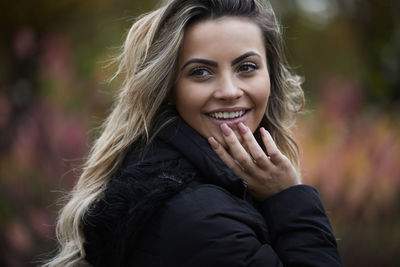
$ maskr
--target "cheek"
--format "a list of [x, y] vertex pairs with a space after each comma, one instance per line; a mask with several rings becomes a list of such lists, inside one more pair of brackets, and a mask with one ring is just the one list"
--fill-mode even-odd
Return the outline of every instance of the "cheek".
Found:
[[264, 113], [268, 102], [268, 100], [270, 96], [270, 81], [269, 76], [267, 73], [267, 77], [264, 81], [264, 86], [260, 88], [259, 94], [259, 98], [258, 98], [260, 102], [259, 105], [261, 105], [263, 107], [264, 111]]
[[254, 132], [258, 127], [262, 119], [265, 114], [268, 101], [270, 95], [270, 91], [269, 82], [268, 84], [267, 82], [268, 86], [265, 86], [265, 79], [264, 82], [264, 86], [260, 86], [260, 84], [258, 84], [257, 90], [255, 90], [252, 96], [254, 103], [256, 107], [254, 111], [254, 116], [251, 124], [249, 125], [252, 132], [254, 133]]
[[270, 94], [270, 80], [269, 75], [267, 71], [264, 71], [258, 75], [256, 79], [252, 80], [248, 88], [250, 89], [253, 96], [257, 102], [258, 103], [262, 103], [266, 102]]
[[[184, 83], [180, 83], [174, 88], [173, 101], [179, 111], [190, 107], [192, 102], [193, 96], [191, 96], [189, 88], [186, 87]], [[184, 89], [186, 88], [187, 90]]]
[[254, 102], [257, 107], [257, 110], [265, 110], [270, 94], [270, 88], [269, 79], [264, 79], [255, 84], [254, 86], [255, 90], [253, 92], [253, 96]]
[[269, 94], [270, 96], [270, 91], [269, 87], [262, 87], [264, 88], [260, 88], [257, 93], [257, 98], [258, 104], [262, 106], [266, 104], [268, 102]]
[[175, 104], [179, 112], [182, 117], [186, 117], [190, 116], [192, 119], [196, 118], [196, 120], [201, 120], [203, 113], [202, 113], [204, 108], [210, 100], [210, 92], [211, 92], [209, 84], [199, 84], [191, 82], [183, 82], [179, 84], [179, 87], [176, 87], [175, 94]]
[[201, 91], [192, 84], [188, 83], [180, 83], [175, 87], [174, 92], [174, 103], [180, 116], [184, 119], [184, 121], [190, 125], [190, 126], [198, 131], [201, 131], [202, 123], [201, 119], [202, 111], [202, 107], [204, 103], [204, 96], [200, 93]]
[[263, 107], [263, 112], [267, 111], [266, 110], [267, 104], [270, 96], [270, 92], [269, 87], [267, 91], [267, 92], [263, 94], [264, 95], [259, 98], [263, 100], [262, 103], [260, 103]]
[[193, 113], [195, 113], [195, 108], [192, 102], [192, 97], [189, 95], [183, 94], [179, 94], [175, 99], [175, 105], [177, 110], [181, 117], [185, 119], [185, 120], [189, 119], [189, 120], [193, 117]]

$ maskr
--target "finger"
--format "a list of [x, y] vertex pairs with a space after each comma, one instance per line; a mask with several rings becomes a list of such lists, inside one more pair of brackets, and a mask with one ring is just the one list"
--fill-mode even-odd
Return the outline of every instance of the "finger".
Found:
[[254, 160], [256, 164], [262, 168], [266, 168], [270, 167], [270, 162], [267, 156], [260, 146], [257, 142], [249, 128], [242, 123], [239, 123], [238, 126], [240, 132], [243, 138], [244, 142], [244, 143], [247, 147], [250, 154]]
[[243, 173], [242, 169], [229, 154], [224, 148], [224, 147], [217, 142], [214, 137], [211, 137], [207, 139], [213, 149], [221, 160], [228, 166], [228, 168], [232, 169], [237, 175], [241, 176]]
[[239, 163], [244, 169], [249, 170], [254, 166], [254, 162], [250, 155], [240, 143], [236, 136], [230, 127], [228, 126], [225, 123], [221, 125], [221, 128], [225, 142], [229, 150], [231, 157]]
[[267, 152], [269, 157], [272, 162], [273, 163], [277, 165], [281, 163], [283, 161], [283, 157], [282, 153], [281, 153], [269, 132], [264, 129], [264, 127], [263, 126], [260, 130], [261, 136]]

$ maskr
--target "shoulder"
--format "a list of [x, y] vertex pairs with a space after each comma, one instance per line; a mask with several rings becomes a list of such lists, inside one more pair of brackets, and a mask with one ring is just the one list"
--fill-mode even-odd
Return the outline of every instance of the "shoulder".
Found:
[[177, 194], [167, 202], [165, 208], [169, 212], [165, 214], [165, 219], [171, 219], [185, 217], [189, 215], [198, 219], [207, 217], [211, 214], [229, 214], [234, 217], [257, 217], [257, 219], [262, 219], [261, 215], [258, 212], [251, 204], [246, 201], [235, 196], [225, 189], [216, 185], [208, 184], [198, 184], [194, 186], [188, 186]]
[[221, 218], [216, 218], [214, 214], [236, 214], [236, 216], [241, 216], [240, 212], [244, 214], [244, 210], [240, 208], [240, 203], [237, 199], [224, 189], [214, 185], [203, 185], [189, 186], [178, 193], [165, 204], [165, 209], [163, 213], [163, 225], [167, 228], [169, 232], [177, 227], [181, 230], [185, 230], [190, 231], [194, 228], [199, 229], [204, 225], [214, 223], [214, 227], [217, 227], [214, 221], [220, 221]]
[[82, 228], [85, 238], [85, 248], [87, 255], [86, 259], [95, 266], [97, 262], [102, 266], [108, 266], [115, 265], [113, 263], [127, 260], [130, 253], [137, 244], [141, 232], [155, 214], [170, 197], [180, 191], [186, 184], [171, 178], [171, 176], [161, 172], [155, 172], [154, 175], [144, 176], [137, 176], [125, 175], [116, 177], [110, 181], [103, 194], [96, 203], [91, 206], [82, 219]]
[[[265, 231], [265, 222], [263, 216], [248, 202], [235, 196], [227, 190], [216, 185], [208, 184], [200, 184], [195, 186], [188, 186], [166, 202], [163, 211], [163, 226], [167, 233], [172, 233], [175, 229], [180, 232], [186, 231], [191, 235], [218, 234], [229, 231], [229, 227], [240, 229], [242, 231], [248, 231], [255, 235], [256, 233]], [[196, 233], [191, 231], [196, 228]], [[203, 231], [208, 233], [201, 233]]]
[[167, 266], [202, 266], [222, 266], [243, 266], [241, 265], [227, 265], [227, 263], [240, 262], [250, 258], [263, 243], [267, 243], [267, 231], [262, 215], [247, 202], [234, 196], [224, 189], [215, 185], [204, 184], [193, 187], [187, 187], [167, 202], [163, 211], [161, 231], [161, 258], [168, 262]]

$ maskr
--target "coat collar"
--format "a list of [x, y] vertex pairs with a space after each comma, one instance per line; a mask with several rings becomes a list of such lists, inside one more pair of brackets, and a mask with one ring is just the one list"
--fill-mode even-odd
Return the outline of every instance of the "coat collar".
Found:
[[208, 141], [195, 130], [189, 126], [186, 122], [177, 115], [177, 118], [167, 126], [161, 130], [156, 138], [167, 144], [182, 155], [197, 170], [204, 179], [204, 182], [217, 185], [228, 190], [235, 195], [241, 198], [245, 198], [246, 189], [247, 185], [243, 179], [234, 174], [232, 170], [227, 167], [219, 158], [209, 145]]

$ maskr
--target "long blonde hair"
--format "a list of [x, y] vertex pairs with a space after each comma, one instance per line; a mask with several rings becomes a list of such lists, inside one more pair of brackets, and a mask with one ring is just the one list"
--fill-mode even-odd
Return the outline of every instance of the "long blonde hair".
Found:
[[295, 166], [299, 166], [297, 146], [290, 134], [290, 127], [294, 124], [295, 115], [303, 106], [304, 98], [300, 83], [300, 79], [289, 71], [282, 52], [281, 30], [270, 5], [259, 0], [168, 0], [159, 8], [139, 18], [132, 26], [123, 45], [123, 50], [118, 59], [120, 63], [116, 75], [123, 75], [124, 81], [113, 110], [103, 124], [102, 133], [92, 147], [82, 173], [70, 196], [70, 200], [62, 210], [57, 223], [57, 238], [60, 245], [58, 254], [44, 266], [76, 266], [85, 264], [84, 237], [82, 231], [82, 218], [92, 204], [101, 197], [109, 181], [120, 165], [129, 147], [138, 140], [147, 142], [153, 138], [155, 131], [150, 131], [154, 125], [158, 109], [170, 94], [173, 87], [179, 50], [183, 39], [185, 30], [189, 24], [206, 19], [213, 19], [224, 16], [235, 16], [246, 17], [255, 22], [263, 31], [271, 80], [271, 93], [265, 117], [260, 124], [270, 131], [278, 146]]

